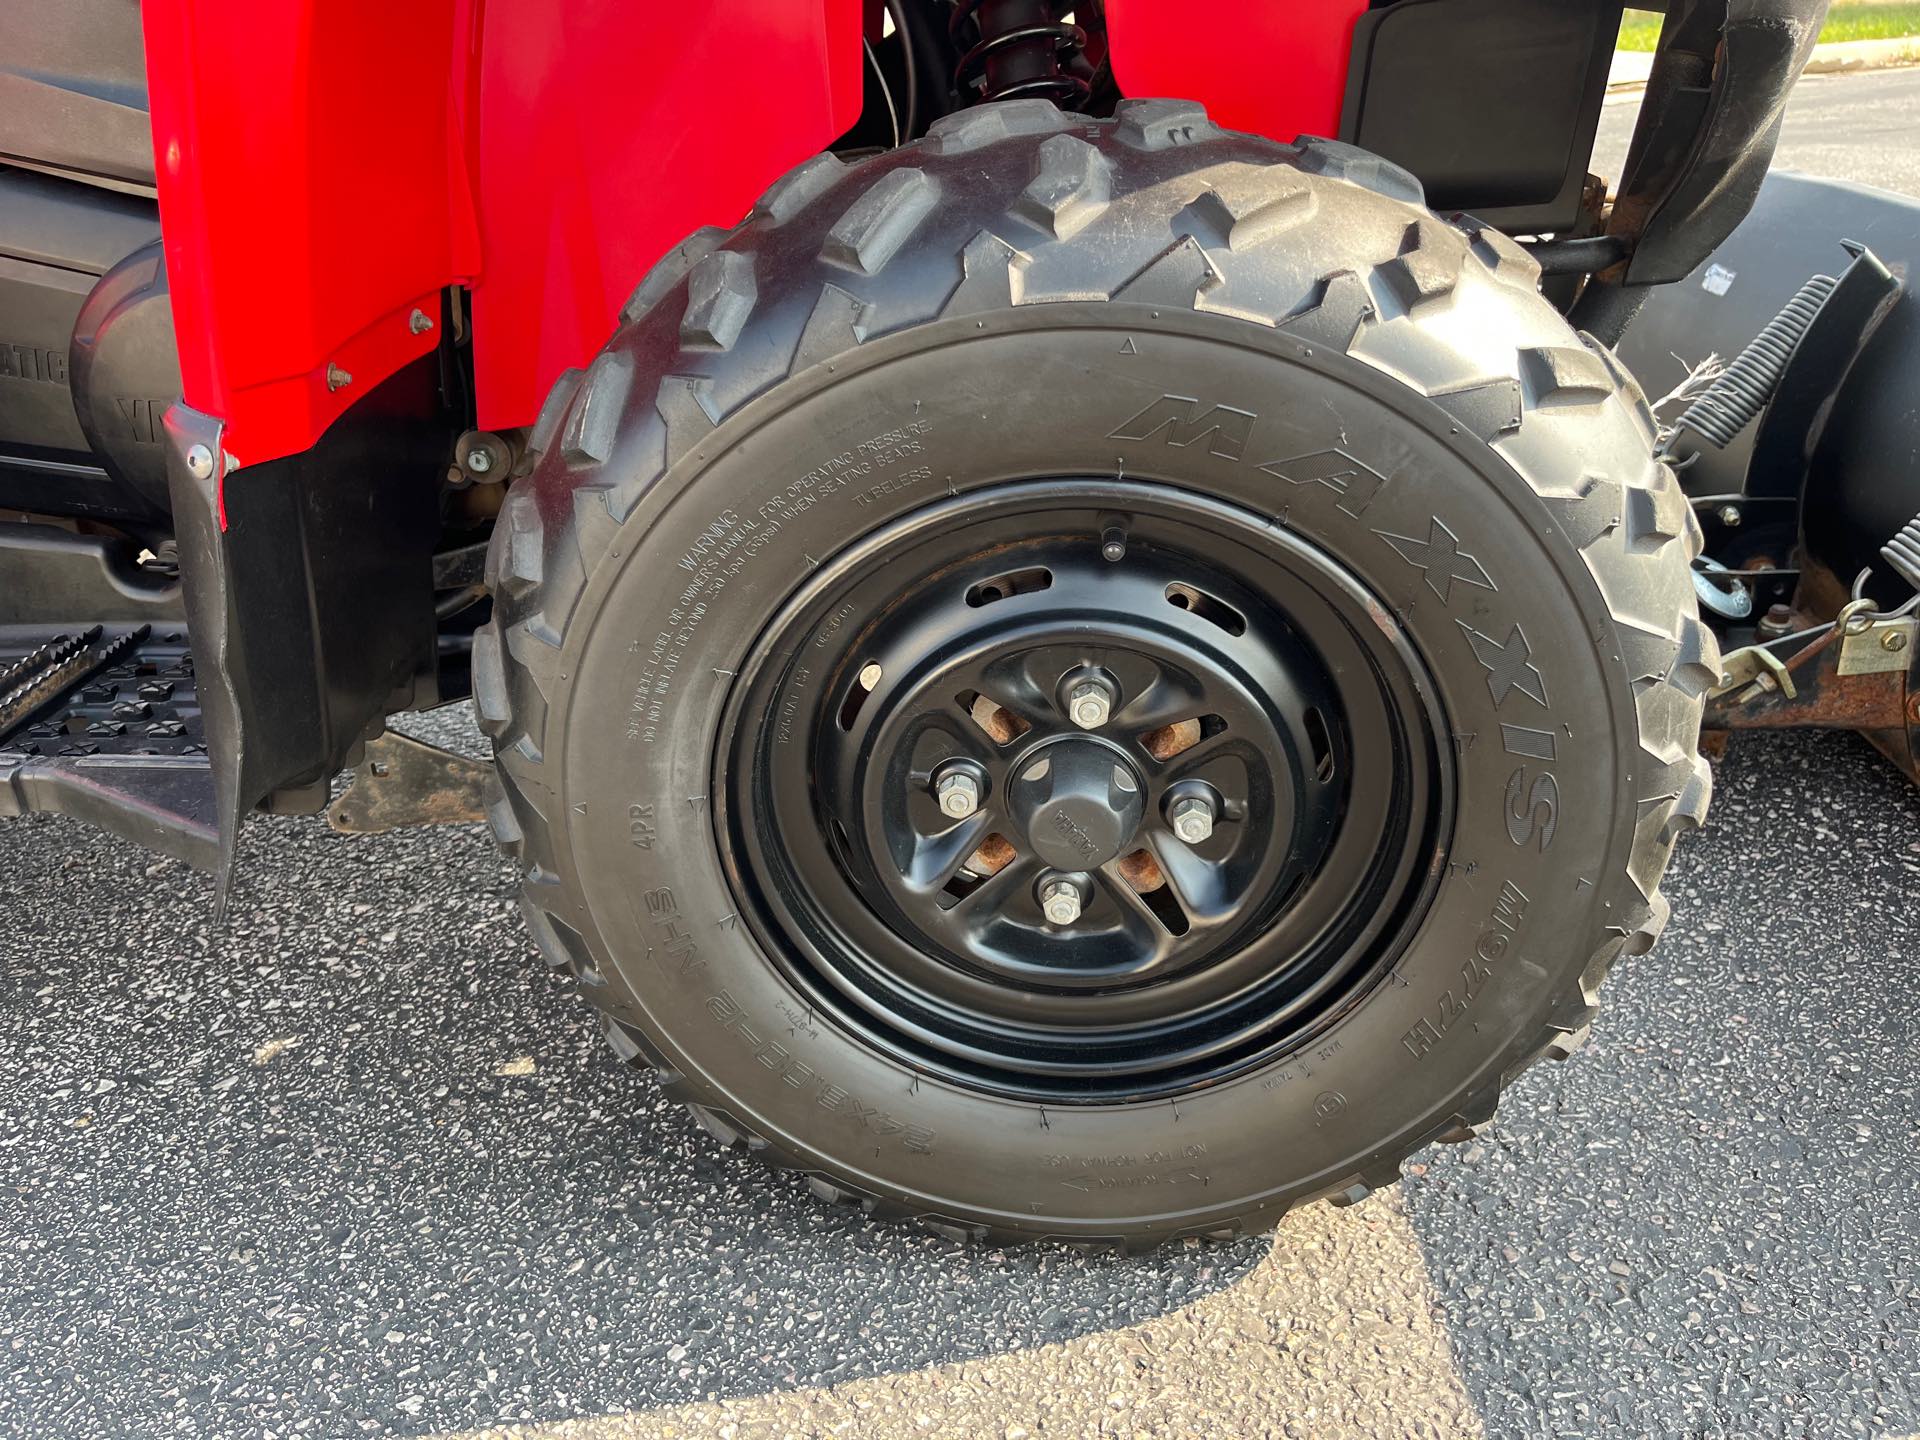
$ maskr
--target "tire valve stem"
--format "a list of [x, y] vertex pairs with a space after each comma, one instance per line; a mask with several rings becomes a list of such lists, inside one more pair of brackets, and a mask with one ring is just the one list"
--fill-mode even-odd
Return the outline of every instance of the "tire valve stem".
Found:
[[1109, 524], [1102, 533], [1101, 557], [1109, 563], [1117, 563], [1125, 558], [1127, 551], [1127, 536], [1124, 528], [1117, 524]]

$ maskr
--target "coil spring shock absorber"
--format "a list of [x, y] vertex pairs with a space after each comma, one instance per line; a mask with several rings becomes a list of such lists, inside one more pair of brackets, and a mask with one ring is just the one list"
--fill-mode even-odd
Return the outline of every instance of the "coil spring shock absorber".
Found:
[[1063, 68], [1062, 61], [1084, 49], [1088, 40], [1082, 27], [1059, 20], [1057, 7], [1046, 0], [955, 0], [949, 30], [957, 46], [965, 47], [969, 21], [977, 29], [978, 39], [962, 56], [955, 70], [955, 85], [962, 97], [995, 100], [1043, 96], [1065, 109], [1078, 105], [1090, 91], [1089, 82]]

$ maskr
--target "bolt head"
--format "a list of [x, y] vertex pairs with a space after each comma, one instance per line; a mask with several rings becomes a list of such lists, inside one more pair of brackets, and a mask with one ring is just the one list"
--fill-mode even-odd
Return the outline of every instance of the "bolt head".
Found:
[[1112, 698], [1107, 688], [1097, 682], [1087, 681], [1076, 685], [1068, 695], [1069, 716], [1078, 727], [1085, 729], [1096, 729], [1106, 724], [1111, 714]]
[[979, 807], [980, 788], [976, 777], [962, 770], [941, 777], [936, 783], [936, 796], [942, 813], [951, 818], [964, 819], [974, 814]]
[[204, 480], [211, 478], [214, 472], [214, 462], [211, 450], [205, 444], [194, 444], [187, 450], [185, 458], [190, 473], [197, 479]]
[[464, 460], [465, 467], [473, 474], [485, 474], [490, 472], [493, 467], [493, 459], [486, 446], [474, 446], [467, 451]]
[[1058, 925], [1073, 925], [1082, 915], [1082, 901], [1077, 887], [1066, 881], [1055, 881], [1046, 887], [1041, 896], [1043, 912], [1049, 922]]
[[1205, 798], [1190, 796], [1176, 801], [1170, 812], [1172, 827], [1179, 839], [1190, 845], [1202, 843], [1212, 835], [1214, 826], [1214, 808]]
[[1724, 526], [1733, 527], [1740, 525], [1743, 518], [1741, 510], [1735, 505], [1728, 504], [1720, 507], [1717, 512], [1717, 517]]
[[411, 333], [417, 335], [430, 331], [434, 328], [434, 321], [418, 308], [411, 310], [409, 318], [409, 328]]
[[1899, 630], [1889, 630], [1882, 634], [1880, 642], [1882, 648], [1888, 651], [1897, 653], [1906, 647], [1907, 639], [1905, 633]]

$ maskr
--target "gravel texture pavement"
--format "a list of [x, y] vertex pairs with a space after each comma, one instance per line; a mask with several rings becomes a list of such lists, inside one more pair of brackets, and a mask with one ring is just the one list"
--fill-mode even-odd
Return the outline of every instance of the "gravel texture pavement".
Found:
[[1826, 736], [1747, 740], [1722, 768], [1716, 824], [1684, 848], [1671, 883], [1677, 919], [1656, 955], [1616, 973], [1596, 1042], [1571, 1063], [1530, 1074], [1482, 1142], [1421, 1155], [1400, 1194], [1291, 1216], [1276, 1237], [1125, 1261], [1044, 1248], [975, 1252], [824, 1209], [790, 1181], [731, 1159], [605, 1052], [587, 1015], [537, 961], [509, 897], [509, 873], [477, 828], [339, 838], [312, 819], [255, 822], [229, 926], [212, 935], [204, 878], [62, 819], [0, 826], [14, 927], [0, 942], [0, 1434], [51, 1437], [489, 1432], [546, 1439], [680, 1434], [1193, 1435], [1226, 1420], [1248, 1435], [1889, 1435], [1920, 1430], [1920, 1055], [1910, 990], [1917, 956], [1897, 900], [1920, 873], [1920, 800], [1857, 740]]

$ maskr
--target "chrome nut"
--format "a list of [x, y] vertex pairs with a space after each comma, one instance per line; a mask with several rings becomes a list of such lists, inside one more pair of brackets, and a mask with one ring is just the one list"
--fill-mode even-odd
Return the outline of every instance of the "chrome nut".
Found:
[[979, 783], [973, 775], [963, 770], [955, 770], [940, 776], [936, 783], [935, 794], [942, 813], [950, 818], [963, 819], [970, 817], [978, 810], [981, 797]]
[[1075, 685], [1068, 695], [1069, 714], [1075, 725], [1088, 730], [1097, 729], [1106, 724], [1111, 715], [1112, 697], [1107, 687], [1097, 681], [1086, 681]]
[[1077, 886], [1067, 881], [1053, 881], [1043, 889], [1041, 897], [1043, 912], [1050, 923], [1063, 926], [1075, 924], [1082, 914], [1082, 900]]
[[1169, 816], [1175, 834], [1186, 844], [1195, 845], [1206, 841], [1213, 833], [1215, 818], [1213, 805], [1203, 797], [1189, 796], [1176, 801], [1171, 808]]

